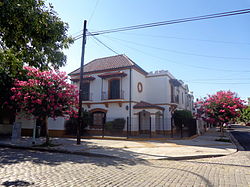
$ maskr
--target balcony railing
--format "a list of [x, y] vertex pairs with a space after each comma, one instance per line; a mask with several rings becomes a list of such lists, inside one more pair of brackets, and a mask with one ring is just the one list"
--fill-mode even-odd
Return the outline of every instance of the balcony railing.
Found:
[[124, 90], [121, 90], [120, 93], [115, 96], [112, 96], [107, 93], [109, 92], [104, 91], [102, 92], [101, 99], [104, 100], [120, 99], [124, 99]]

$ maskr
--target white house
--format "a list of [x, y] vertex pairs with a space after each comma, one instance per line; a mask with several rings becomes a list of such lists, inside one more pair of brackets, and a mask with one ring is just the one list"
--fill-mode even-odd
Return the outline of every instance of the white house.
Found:
[[[86, 128], [90, 134], [102, 133], [103, 126], [106, 122], [121, 118], [125, 119], [125, 125], [122, 133], [125, 134], [129, 131], [129, 135], [138, 135], [148, 133], [153, 135], [158, 134], [169, 133], [171, 129], [171, 112], [175, 109], [182, 109], [193, 110], [193, 97], [192, 92], [189, 92], [188, 86], [181, 81], [176, 79], [170, 72], [162, 70], [148, 73], [125, 55], [117, 55], [93, 60], [84, 66], [83, 101], [83, 108], [91, 113], [94, 121]], [[49, 126], [50, 136], [63, 136], [65, 133], [65, 126], [64, 128], [65, 119], [61, 117], [54, 120], [49, 118], [48, 124]], [[17, 122], [22, 122], [22, 135], [31, 135], [33, 127], [36, 122], [31, 120], [17, 119]], [[68, 74], [71, 78], [72, 83], [79, 86], [80, 72], [80, 68]]]
[[[171, 110], [176, 109], [187, 109], [192, 111], [193, 107], [193, 95], [189, 91], [188, 86], [181, 81], [176, 79], [169, 71], [157, 71], [148, 73], [125, 55], [117, 55], [93, 60], [84, 66], [83, 100], [83, 107], [93, 114], [93, 124], [89, 124], [88, 131], [94, 133], [101, 132], [104, 123], [111, 121], [117, 118], [123, 118], [127, 121], [123, 131], [124, 133], [130, 130], [130, 134], [137, 135], [146, 133], [159, 134], [165, 133], [171, 131]], [[80, 72], [80, 68], [69, 74], [73, 84], [77, 84], [79, 87]]]

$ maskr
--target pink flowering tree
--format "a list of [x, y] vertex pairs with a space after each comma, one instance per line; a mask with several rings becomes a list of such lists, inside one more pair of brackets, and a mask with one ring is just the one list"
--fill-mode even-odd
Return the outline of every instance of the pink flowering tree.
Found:
[[196, 103], [197, 109], [197, 116], [202, 118], [206, 121], [213, 123], [217, 123], [221, 125], [221, 129], [223, 123], [227, 123], [231, 121], [235, 121], [238, 116], [239, 118], [240, 114], [240, 110], [244, 108], [244, 100], [242, 100], [238, 97], [236, 93], [229, 91], [220, 91], [213, 95], [208, 95], [208, 98], [205, 98], [201, 100]]
[[61, 116], [64, 117], [77, 117], [78, 101], [78, 92], [75, 86], [71, 84], [67, 83], [67, 76], [65, 72], [53, 71], [54, 70], [46, 71], [41, 71], [35, 68], [31, 67], [23, 67], [27, 72], [27, 80], [25, 81], [15, 80], [14, 87], [10, 89], [13, 93], [11, 100], [15, 101], [20, 111], [26, 114], [32, 114], [35, 118], [43, 121], [45, 125], [46, 133], [46, 144], [49, 145], [48, 120], [49, 117], [54, 118]]

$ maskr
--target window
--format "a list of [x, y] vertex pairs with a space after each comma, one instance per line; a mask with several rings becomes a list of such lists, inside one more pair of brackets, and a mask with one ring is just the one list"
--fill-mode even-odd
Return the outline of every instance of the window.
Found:
[[93, 114], [93, 126], [102, 126], [105, 122], [105, 113], [103, 112], [96, 112], [94, 113]]
[[113, 79], [109, 81], [109, 99], [120, 99], [120, 80], [118, 79]]
[[84, 82], [83, 85], [83, 92], [82, 99], [83, 101], [87, 101], [91, 98], [89, 98], [90, 93], [89, 95], [90, 83], [88, 82]]
[[172, 84], [170, 88], [171, 92], [171, 103], [174, 103], [175, 102], [174, 95], [174, 88]]
[[183, 91], [182, 94], [182, 104], [184, 104], [184, 100]]

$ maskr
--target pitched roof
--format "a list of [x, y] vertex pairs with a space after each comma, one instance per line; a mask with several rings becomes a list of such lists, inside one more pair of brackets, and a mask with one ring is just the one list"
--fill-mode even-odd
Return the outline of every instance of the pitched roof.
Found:
[[[96, 59], [84, 65], [84, 71], [85, 73], [96, 72], [106, 70], [111, 70], [121, 68], [135, 67], [136, 68], [143, 72], [145, 74], [147, 74], [147, 72], [140, 67], [125, 55], [115, 55], [117, 56], [113, 56], [101, 58]], [[80, 72], [80, 68], [77, 69], [69, 74], [69, 75], [73, 75], [81, 73]]]
[[156, 108], [162, 110], [164, 110], [164, 108], [157, 105], [152, 104], [147, 102], [142, 101], [140, 102], [133, 106], [135, 107], [132, 108], [136, 109], [140, 109], [151, 108], [155, 109]]

